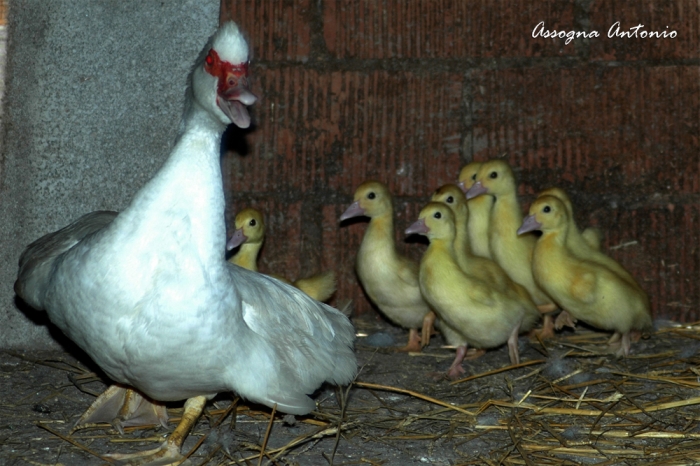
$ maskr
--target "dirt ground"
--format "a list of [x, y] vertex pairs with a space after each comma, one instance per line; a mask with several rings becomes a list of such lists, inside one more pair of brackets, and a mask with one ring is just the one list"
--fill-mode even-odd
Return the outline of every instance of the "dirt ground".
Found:
[[[633, 345], [631, 358], [617, 359], [603, 351], [607, 335], [579, 329], [543, 343], [520, 337], [521, 365], [509, 366], [506, 347], [488, 352], [484, 357], [465, 362], [465, 380], [454, 383], [441, 376], [451, 363], [453, 351], [442, 346], [440, 335], [420, 354], [395, 353], [386, 345], [404, 345], [407, 333], [371, 316], [355, 321], [358, 332], [357, 352], [360, 368], [356, 383], [349, 389], [344, 417], [339, 407], [337, 390], [327, 387], [317, 392], [318, 412], [301, 418], [275, 414], [261, 464], [296, 465], [524, 464], [528, 465], [621, 464], [692, 464], [700, 461], [699, 328], [666, 323], [661, 329]], [[87, 358], [74, 349], [65, 352], [0, 352], [0, 465], [108, 465], [110, 460], [98, 457], [111, 452], [130, 452], [156, 447], [174, 427], [182, 411], [180, 404], [171, 406], [169, 430], [151, 427], [129, 428], [123, 436], [109, 426], [70, 432], [73, 423], [107, 385], [91, 372], [95, 369]], [[270, 422], [271, 410], [222, 393], [209, 406], [183, 447], [193, 465], [257, 464]]]

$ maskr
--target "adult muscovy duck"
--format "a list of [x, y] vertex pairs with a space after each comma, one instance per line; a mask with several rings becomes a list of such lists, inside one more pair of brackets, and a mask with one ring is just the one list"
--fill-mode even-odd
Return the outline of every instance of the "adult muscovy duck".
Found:
[[[233, 391], [244, 397], [292, 414], [308, 414], [316, 405], [309, 395], [323, 383], [348, 384], [356, 372], [356, 359], [353, 351], [354, 329], [348, 319], [337, 310], [309, 298], [303, 292], [275, 280], [228, 263], [225, 259], [226, 233], [219, 147], [221, 135], [230, 122], [245, 128], [251, 123], [246, 107], [257, 100], [248, 87], [248, 46], [235, 22], [227, 22], [211, 37], [190, 72], [180, 133], [169, 158], [156, 175], [137, 194], [124, 212], [93, 212], [29, 245], [21, 256], [15, 292], [33, 308], [46, 310], [51, 321], [79, 346], [118, 384], [100, 397], [80, 421], [110, 418], [118, 428], [140, 415], [144, 404], [162, 422], [166, 412], [156, 403], [186, 399], [184, 419], [160, 449], [142, 453], [134, 462], [178, 460], [181, 444], [209, 398], [223, 391]], [[143, 400], [138, 392], [152, 400]]]

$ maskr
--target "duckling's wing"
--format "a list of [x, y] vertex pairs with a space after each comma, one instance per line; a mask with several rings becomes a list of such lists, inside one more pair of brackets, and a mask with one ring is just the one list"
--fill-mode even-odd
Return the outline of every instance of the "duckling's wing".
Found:
[[397, 272], [398, 276], [403, 282], [412, 287], [419, 287], [419, 264], [403, 256], [399, 256], [399, 266]]
[[596, 284], [597, 278], [593, 270], [589, 270], [579, 267], [575, 269], [575, 275], [570, 287], [570, 293], [573, 298], [583, 303], [589, 304], [595, 301]]
[[85, 215], [62, 229], [44, 236], [33, 242], [25, 249], [20, 258], [18, 277], [14, 286], [15, 292], [26, 302], [36, 309], [43, 309], [43, 295], [54, 274], [55, 268], [55, 261], [78, 244], [100, 231], [112, 222], [119, 213], [111, 211], [96, 211]]

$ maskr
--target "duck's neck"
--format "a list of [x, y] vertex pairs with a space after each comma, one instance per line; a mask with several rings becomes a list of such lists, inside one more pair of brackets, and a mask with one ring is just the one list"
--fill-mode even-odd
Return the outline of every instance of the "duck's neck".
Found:
[[378, 253], [391, 256], [397, 255], [394, 235], [393, 214], [391, 211], [380, 216], [372, 217], [365, 233], [361, 247], [363, 249], [367, 249], [368, 245], [372, 250], [372, 254]]
[[241, 267], [258, 272], [257, 259], [260, 248], [261, 250], [262, 243], [250, 243], [246, 242], [241, 245], [239, 250], [229, 261]]
[[223, 259], [226, 239], [224, 213], [225, 203], [220, 163], [220, 142], [225, 126], [215, 119], [194, 101], [186, 109], [180, 134], [168, 159], [156, 175], [135, 197], [130, 207], [121, 214], [122, 222], [138, 225], [140, 229], [136, 237], [150, 238], [156, 241], [172, 241], [176, 244], [186, 244], [204, 262]]
[[491, 229], [505, 234], [515, 236], [517, 230], [523, 222], [523, 215], [515, 192], [506, 194], [500, 195], [495, 199], [492, 209], [491, 222]]
[[461, 253], [471, 255], [472, 251], [468, 234], [468, 227], [467, 225], [468, 221], [467, 206], [460, 206], [462, 207], [455, 210], [455, 231], [454, 248]]

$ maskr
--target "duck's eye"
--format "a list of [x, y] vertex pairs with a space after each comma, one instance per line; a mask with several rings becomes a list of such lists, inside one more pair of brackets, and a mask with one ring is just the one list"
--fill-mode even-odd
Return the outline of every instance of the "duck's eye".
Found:
[[367, 196], [367, 198], [371, 200], [374, 199], [375, 199], [376, 195], [374, 192], [370, 192]]
[[205, 60], [206, 65], [211, 66], [213, 65], [214, 59], [211, 54], [211, 51], [209, 55], [208, 54]]
[[550, 206], [545, 206], [543, 210], [543, 212], [548, 213], [551, 211], [551, 210]]
[[491, 172], [489, 176], [491, 177], [489, 178], [496, 179], [498, 177], [498, 173], [494, 171], [495, 172]]
[[441, 219], [442, 215], [440, 212], [435, 212], [433, 216], [436, 219]]
[[472, 175], [471, 179], [475, 181], [476, 179], [476, 173]]
[[250, 226], [252, 227], [256, 226], [257, 223], [255, 219], [251, 219], [249, 223]]
[[449, 196], [446, 200], [446, 202], [451, 204], [452, 203], [454, 202], [454, 198], [451, 196]]

